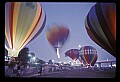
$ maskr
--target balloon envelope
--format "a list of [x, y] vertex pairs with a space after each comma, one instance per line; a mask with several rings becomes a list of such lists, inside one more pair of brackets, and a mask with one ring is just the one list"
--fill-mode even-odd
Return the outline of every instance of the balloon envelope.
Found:
[[93, 6], [91, 8], [86, 18], [85, 23], [85, 27], [90, 38], [101, 47], [107, 51], [112, 55], [115, 57], [116, 57], [116, 7], [115, 3], [98, 3]]
[[52, 46], [55, 50], [57, 52], [58, 60], [60, 58], [59, 51], [59, 50], [63, 45], [67, 39], [69, 34], [69, 29], [64, 25], [54, 25], [52, 26], [47, 30], [46, 35], [47, 39]]
[[35, 2], [7, 2], [5, 5], [5, 47], [8, 51], [8, 55], [10, 56], [17, 57], [20, 50], [27, 44], [39, 35], [43, 29], [45, 24], [46, 17], [44, 12], [40, 4], [41, 3]]
[[66, 26], [62, 25], [54, 25], [50, 27], [46, 33], [46, 35], [47, 39], [51, 45], [55, 48], [61, 48], [65, 42], [68, 37], [69, 33], [69, 30]]
[[79, 53], [78, 49], [71, 49], [65, 52], [65, 56], [69, 56], [71, 58], [76, 61], [79, 57]]
[[94, 47], [90, 46], [85, 46], [81, 48], [80, 47], [79, 56], [82, 61], [84, 63], [82, 64], [94, 66], [95, 62], [96, 63], [98, 56], [97, 55], [97, 51]]

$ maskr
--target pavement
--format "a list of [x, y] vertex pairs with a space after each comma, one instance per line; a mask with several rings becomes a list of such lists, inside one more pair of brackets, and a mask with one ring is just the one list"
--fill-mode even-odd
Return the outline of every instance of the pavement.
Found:
[[110, 71], [96, 70], [97, 71], [83, 69], [81, 70], [67, 70], [61, 71], [51, 72], [44, 74], [43, 74], [40, 76], [40, 74], [35, 74], [24, 76], [23, 77], [27, 78], [34, 77], [32, 78], [37, 77], [39, 78], [40, 77], [50, 77], [53, 78], [51, 77], [57, 78], [55, 77], [66, 78], [72, 78], [70, 77], [74, 78], [72, 77], [77, 78], [114, 78], [115, 74], [115, 72]]
[[[22, 76], [23, 77], [27, 77], [27, 78], [31, 77], [40, 76], [40, 74], [38, 73], [36, 74], [34, 74]], [[41, 77], [43, 75], [47, 75], [55, 73], [59, 73], [63, 71], [57, 71], [55, 72], [50, 72], [45, 74], [41, 74]]]

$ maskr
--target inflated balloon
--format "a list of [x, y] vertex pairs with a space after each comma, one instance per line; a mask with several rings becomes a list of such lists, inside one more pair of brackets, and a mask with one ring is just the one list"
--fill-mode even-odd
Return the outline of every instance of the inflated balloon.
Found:
[[116, 57], [116, 7], [115, 3], [98, 3], [93, 6], [92, 7], [89, 12], [86, 18], [85, 22], [85, 26], [88, 34], [91, 39], [101, 47], [107, 51], [112, 55], [115, 57]]
[[30, 42], [40, 34], [44, 27], [46, 18], [45, 14], [40, 4], [41, 3], [35, 2], [7, 2], [5, 5], [5, 47], [8, 51], [8, 56], [10, 56], [17, 57], [19, 52], [24, 46]]
[[77, 49], [71, 49], [65, 52], [65, 56], [69, 56], [71, 58], [75, 61], [79, 58], [79, 50]]
[[54, 25], [50, 27], [46, 33], [46, 35], [47, 39], [52, 46], [53, 47], [57, 50], [57, 54], [59, 60], [60, 57], [59, 52], [59, 50], [63, 45], [67, 39], [69, 34], [69, 30], [66, 26], [62, 25]]
[[85, 47], [81, 47], [79, 51], [79, 56], [81, 61], [82, 59], [83, 64], [87, 65], [94, 66], [95, 62], [96, 63], [98, 56], [97, 55], [97, 51], [94, 47], [90, 46], [83, 46]]

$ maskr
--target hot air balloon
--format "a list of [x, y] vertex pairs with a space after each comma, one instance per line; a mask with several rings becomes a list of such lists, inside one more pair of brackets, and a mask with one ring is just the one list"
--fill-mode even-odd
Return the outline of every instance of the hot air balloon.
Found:
[[53, 25], [47, 30], [46, 35], [48, 41], [56, 51], [57, 52], [57, 56], [58, 60], [60, 57], [59, 53], [59, 49], [62, 48], [63, 45], [67, 39], [69, 34], [69, 30], [68, 27], [67, 27], [64, 25], [59, 25], [55, 24], [57, 25]]
[[5, 47], [8, 51], [8, 56], [18, 57], [18, 54], [21, 49], [34, 39], [40, 34], [44, 27], [46, 18], [45, 14], [40, 4], [41, 3], [35, 2], [7, 2], [5, 5]]
[[79, 50], [77, 49], [71, 49], [65, 52], [65, 57], [70, 56], [68, 57], [72, 58], [72, 60], [76, 61], [79, 57]]
[[116, 57], [116, 7], [115, 3], [97, 3], [93, 6], [92, 6], [85, 20], [85, 27], [90, 38], [97, 44], [108, 52], [115, 57]]
[[81, 47], [79, 51], [79, 56], [81, 61], [82, 59], [82, 63], [85, 65], [92, 66], [94, 66], [95, 62], [96, 63], [98, 56], [97, 55], [97, 51], [94, 47], [90, 46], [83, 46], [85, 47]]

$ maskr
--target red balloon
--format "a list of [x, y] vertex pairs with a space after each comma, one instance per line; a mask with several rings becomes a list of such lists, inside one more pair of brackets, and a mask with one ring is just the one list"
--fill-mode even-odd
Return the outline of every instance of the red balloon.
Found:
[[71, 58], [76, 61], [79, 57], [79, 53], [78, 49], [71, 49], [65, 52], [65, 56], [69, 56]]

